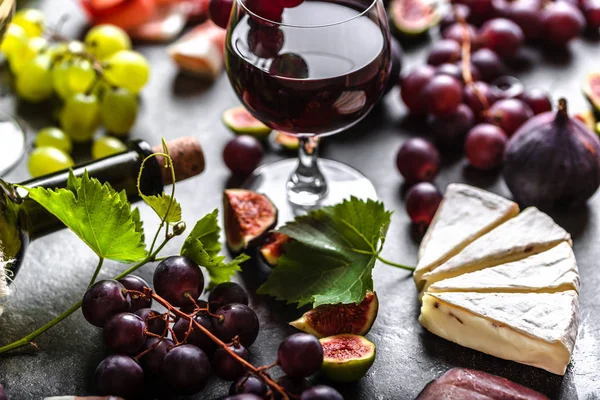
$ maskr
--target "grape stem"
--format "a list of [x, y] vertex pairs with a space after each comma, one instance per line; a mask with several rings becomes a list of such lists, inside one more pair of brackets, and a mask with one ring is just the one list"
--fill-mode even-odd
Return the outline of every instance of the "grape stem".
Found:
[[[172, 305], [166, 300], [152, 291], [152, 290], [146, 287], [146, 293], [136, 292], [137, 293], [150, 297], [167, 309], [167, 312], [176, 316], [190, 321], [190, 327], [186, 333], [186, 338], [191, 332], [193, 327], [201, 331], [214, 342], [247, 369], [257, 375], [269, 386], [280, 394], [283, 400], [291, 400], [284, 388], [275, 382], [265, 371], [278, 364], [276, 363], [262, 367], [256, 367], [236, 354], [229, 346], [218, 338], [211, 332], [203, 326], [191, 315], [181, 311]], [[208, 307], [197, 307], [197, 311], [208, 311]], [[138, 355], [136, 359], [140, 358], [144, 353]], [[185, 343], [185, 339], [180, 343]], [[127, 291], [131, 293], [136, 291]], [[172, 336], [176, 339], [175, 335]]]

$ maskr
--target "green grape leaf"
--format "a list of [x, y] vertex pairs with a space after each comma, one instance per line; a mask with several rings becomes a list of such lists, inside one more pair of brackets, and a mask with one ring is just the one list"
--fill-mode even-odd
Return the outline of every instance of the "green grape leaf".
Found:
[[40, 187], [34, 188], [27, 188], [30, 198], [37, 202], [60, 220], [91, 248], [99, 257], [126, 263], [141, 261], [147, 254], [143, 238], [143, 231], [138, 213], [132, 210], [124, 192], [118, 193], [107, 183], [101, 184], [96, 178], [90, 178], [86, 170], [81, 178], [77, 178], [70, 174], [67, 188], [53, 190]]
[[325, 304], [339, 304], [360, 303], [368, 291], [373, 291], [372, 270], [381, 251], [387, 230], [391, 221], [392, 212], [386, 211], [382, 203], [370, 200], [364, 201], [353, 197], [340, 204], [313, 211], [288, 223], [277, 231], [290, 236], [294, 240], [285, 245], [283, 255], [279, 258], [277, 267], [273, 270], [268, 279], [258, 290], [258, 294], [267, 294], [290, 303], [297, 303], [299, 308], [309, 303], [315, 307]]
[[218, 211], [216, 208], [212, 213], [208, 214], [198, 221], [186, 239], [181, 250], [181, 255], [189, 258], [193, 260], [199, 265], [205, 268], [209, 274], [210, 278], [209, 289], [220, 283], [229, 282], [231, 278], [236, 272], [241, 271], [240, 263], [241, 264], [250, 258], [243, 253], [230, 262], [225, 261], [226, 257], [221, 255], [220, 230], [218, 222]]
[[[131, 214], [133, 222], [135, 227], [135, 231], [141, 234], [141, 240], [143, 244], [145, 241], [145, 235], [143, 226], [143, 222], [141, 219], [141, 217], [139, 209], [137, 207], [132, 210]], [[125, 192], [120, 192], [123, 193]]]
[[[176, 224], [182, 220], [182, 212], [181, 205], [174, 198], [173, 201], [171, 196], [164, 193], [162, 193], [159, 195], [147, 196], [143, 195], [141, 196], [144, 201], [152, 208], [161, 219], [165, 219], [166, 222], [170, 224]], [[172, 203], [169, 210], [169, 205], [172, 200]]]

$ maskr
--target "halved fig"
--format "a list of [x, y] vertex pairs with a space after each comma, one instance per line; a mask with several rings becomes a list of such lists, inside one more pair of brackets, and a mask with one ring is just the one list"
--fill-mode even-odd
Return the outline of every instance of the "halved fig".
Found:
[[583, 91], [588, 100], [593, 107], [596, 118], [600, 118], [600, 72], [588, 74], [584, 82]]
[[298, 329], [321, 338], [341, 334], [349, 334], [366, 335], [370, 330], [377, 316], [378, 310], [378, 299], [376, 293], [372, 292], [368, 292], [363, 301], [359, 304], [349, 304], [323, 305], [307, 312], [297, 320], [289, 323]]
[[261, 140], [267, 138], [272, 130], [272, 129], [267, 126], [257, 119], [242, 106], [238, 106], [227, 110], [223, 113], [222, 118], [223, 123], [234, 133], [237, 135], [249, 135]]
[[441, 18], [440, 13], [434, 8], [426, 2], [422, 0], [394, 0], [389, 7], [392, 23], [399, 34], [412, 37], [420, 35], [426, 32], [432, 27], [438, 24]]
[[187, 6], [183, 3], [175, 3], [157, 6], [156, 11], [149, 21], [128, 31], [129, 35], [135, 39], [147, 41], [164, 42], [172, 40], [179, 35], [185, 26], [187, 21], [187, 16], [186, 12]]
[[343, 334], [320, 339], [323, 349], [324, 355], [324, 359], [321, 371], [328, 379], [338, 382], [354, 382], [364, 377], [374, 362], [376, 355], [376, 345], [360, 335]]
[[574, 115], [574, 119], [575, 118], [583, 122], [590, 130], [595, 130], [596, 120], [592, 111], [591, 110], [587, 110], [578, 113]]
[[234, 252], [239, 252], [244, 250], [251, 246], [257, 245], [265, 235], [268, 232], [276, 226], [277, 220], [277, 210], [275, 206], [265, 195], [259, 194], [249, 190], [239, 189], [229, 189], [224, 191], [223, 204], [224, 202], [224, 209], [225, 231], [229, 248]]
[[273, 141], [278, 145], [285, 149], [285, 150], [296, 151], [299, 149], [299, 141], [298, 137], [288, 133], [281, 131], [275, 131], [274, 137]]
[[262, 246], [260, 250], [261, 254], [268, 265], [275, 268], [278, 264], [278, 260], [284, 252], [283, 244], [291, 242], [291, 238], [284, 234], [274, 231], [269, 233], [267, 238], [265, 242]]

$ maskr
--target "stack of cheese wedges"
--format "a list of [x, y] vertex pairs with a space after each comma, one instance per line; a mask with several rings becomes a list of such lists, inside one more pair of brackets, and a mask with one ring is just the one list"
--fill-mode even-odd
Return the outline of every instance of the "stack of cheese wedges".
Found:
[[420, 323], [432, 333], [461, 345], [498, 357], [541, 368], [563, 376], [570, 361], [577, 334], [579, 319], [579, 275], [571, 244], [570, 235], [548, 216], [535, 208], [528, 208], [520, 213], [517, 204], [489, 192], [462, 184], [452, 184], [448, 188], [442, 203], [420, 246], [418, 264], [414, 277], [422, 302]]

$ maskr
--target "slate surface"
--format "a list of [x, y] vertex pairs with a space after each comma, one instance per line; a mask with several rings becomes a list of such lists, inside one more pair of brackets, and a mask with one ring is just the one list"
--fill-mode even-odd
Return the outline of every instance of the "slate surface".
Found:
[[[598, 193], [584, 209], [552, 214], [573, 236], [575, 251], [582, 277], [581, 308], [582, 321], [572, 364], [563, 378], [537, 369], [501, 360], [453, 344], [428, 333], [417, 322], [419, 308], [412, 279], [407, 273], [382, 265], [377, 266], [374, 277], [381, 304], [378, 319], [368, 337], [378, 345], [378, 357], [368, 376], [356, 384], [338, 387], [347, 400], [412, 400], [426, 383], [455, 366], [474, 368], [500, 375], [543, 392], [553, 399], [588, 400], [600, 398], [600, 272], [596, 271], [599, 257], [600, 197]], [[232, 137], [220, 123], [221, 111], [239, 103], [224, 76], [211, 87], [179, 74], [161, 45], [141, 45], [137, 48], [150, 58], [153, 70], [150, 85], [143, 91], [142, 110], [133, 136], [157, 142], [162, 135], [168, 139], [190, 134], [199, 138], [207, 154], [208, 168], [202, 176], [178, 186], [177, 196], [182, 204], [184, 219], [192, 222], [220, 205], [222, 189], [228, 184], [229, 174], [220, 157], [223, 146]], [[401, 195], [403, 186], [393, 164], [399, 144], [416, 132], [424, 132], [423, 127], [410, 121], [395, 89], [366, 120], [350, 131], [327, 139], [322, 156], [350, 164], [362, 171], [372, 180], [387, 207], [396, 210], [383, 257], [410, 264], [415, 262], [418, 238], [409, 225]], [[39, 327], [80, 299], [95, 265], [92, 253], [69, 232], [63, 231], [37, 241], [31, 247], [24, 265], [13, 286], [14, 293], [0, 318], [0, 343], [8, 343]], [[78, 311], [67, 320], [36, 340], [39, 350], [27, 348], [0, 357], [0, 382], [5, 385], [10, 400], [40, 399], [44, 397], [71, 394], [93, 394], [91, 379], [94, 369], [104, 355], [100, 331], [86, 323]], [[600, 68], [600, 44], [592, 40], [579, 40], [572, 44], [571, 53], [541, 56], [538, 50], [527, 51], [530, 63], [516, 73], [528, 86], [548, 89], [556, 96], [568, 96], [572, 112], [588, 107], [579, 89], [585, 73]], [[298, 310], [253, 294], [251, 302], [261, 321], [260, 337], [252, 348], [252, 361], [259, 365], [269, 363], [275, 358], [277, 346], [281, 339], [294, 331], [285, 323], [301, 314]], [[510, 194], [498, 174], [483, 174], [468, 167], [463, 159], [447, 160], [435, 184], [442, 188], [452, 182], [467, 182], [506, 196]], [[83, 16], [73, 0], [48, 0], [41, 3], [50, 21], [56, 22], [63, 13], [70, 15], [64, 32], [75, 36], [85, 28]], [[0, 98], [0, 110], [17, 114], [27, 122], [29, 142], [33, 140], [33, 132], [48, 124], [47, 107], [28, 107], [9, 97]], [[265, 274], [249, 264], [239, 278], [251, 292], [258, 287]], [[192, 398], [211, 400], [226, 394], [229, 384], [215, 380], [200, 394]], [[423, 62], [427, 42], [408, 49], [405, 64], [412, 65]], [[15, 182], [28, 178], [25, 161], [5, 179]], [[107, 263], [100, 278], [113, 276], [126, 267], [116, 263]], [[147, 231], [159, 223], [148, 208], [141, 206]], [[150, 281], [154, 266], [148, 265], [140, 273]], [[4, 67], [0, 82], [4, 90], [10, 82]], [[181, 244], [175, 240], [166, 250], [175, 253]], [[279, 157], [272, 152], [265, 161]]]

